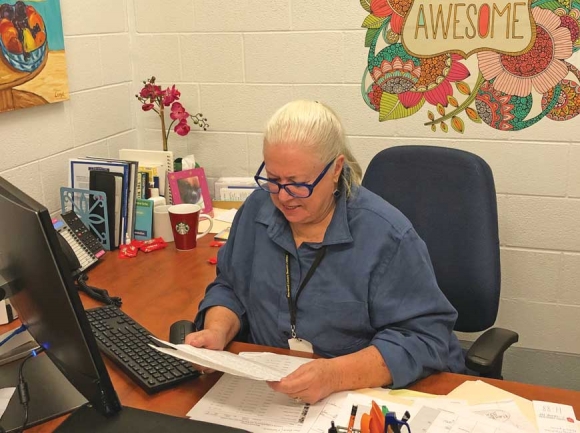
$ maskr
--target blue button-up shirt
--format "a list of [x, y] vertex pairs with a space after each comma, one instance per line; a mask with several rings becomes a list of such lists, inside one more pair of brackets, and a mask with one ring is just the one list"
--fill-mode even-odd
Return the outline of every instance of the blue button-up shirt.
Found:
[[296, 336], [312, 343], [315, 353], [329, 358], [352, 353], [372, 345], [378, 349], [391, 373], [394, 387], [402, 387], [435, 371], [464, 372], [464, 361], [458, 341], [452, 331], [457, 313], [438, 287], [426, 247], [404, 215], [381, 198], [363, 187], [357, 187], [347, 201], [344, 193], [340, 197], [322, 243], [304, 243], [297, 248], [288, 222], [273, 204], [269, 194], [261, 190], [254, 192], [237, 212], [227, 243], [218, 252], [218, 276], [208, 287], [196, 318], [198, 329], [203, 328], [204, 312], [212, 306], [225, 306], [240, 318], [241, 330], [236, 339], [263, 345], [287, 348], [291, 328], [289, 304], [286, 295], [286, 277], [285, 254], [289, 255], [292, 298], [296, 300], [296, 294], [320, 247], [326, 246], [326, 255], [297, 299]]

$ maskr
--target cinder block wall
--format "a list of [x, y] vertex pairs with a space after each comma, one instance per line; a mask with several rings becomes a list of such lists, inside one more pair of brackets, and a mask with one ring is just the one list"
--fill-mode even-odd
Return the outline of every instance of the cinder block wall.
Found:
[[[366, 63], [365, 32], [360, 26], [366, 14], [357, 0], [334, 2], [303, 0], [212, 2], [201, 0], [175, 0], [169, 3], [151, 0], [103, 0], [96, 3], [61, 0], [71, 95], [71, 102], [1, 114], [0, 172], [56, 212], [58, 208], [58, 187], [66, 182], [66, 161], [68, 157], [92, 154], [115, 156], [119, 148], [136, 146], [147, 149], [161, 149], [159, 122], [154, 113], [143, 113], [134, 97], [144, 79], [154, 74], [162, 85], [176, 84], [182, 94], [182, 102], [189, 112], [203, 111], [211, 125], [209, 132], [192, 131], [186, 138], [171, 134], [169, 145], [177, 157], [193, 153], [205, 169], [211, 184], [220, 176], [252, 176], [261, 161], [261, 131], [268, 117], [281, 105], [296, 98], [309, 98], [326, 102], [334, 108], [343, 120], [355, 154], [365, 168], [374, 154], [385, 147], [403, 144], [428, 144], [454, 147], [480, 154], [493, 168], [498, 196], [502, 253], [503, 291], [498, 324], [520, 332], [520, 342], [506, 359], [505, 378], [580, 389], [580, 182], [580, 144], [575, 135], [580, 119], [563, 122], [543, 121], [518, 133], [500, 132], [483, 125], [469, 124], [464, 134], [432, 132], [415, 117], [392, 122], [378, 122], [378, 114], [368, 109], [361, 97], [360, 84]], [[553, 368], [546, 370], [544, 364], [548, 359]], [[571, 62], [580, 67], [579, 55]]]

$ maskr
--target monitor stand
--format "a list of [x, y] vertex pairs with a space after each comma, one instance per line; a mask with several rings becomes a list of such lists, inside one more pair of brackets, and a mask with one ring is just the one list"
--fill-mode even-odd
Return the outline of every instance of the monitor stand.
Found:
[[[57, 368], [46, 354], [41, 354], [28, 360], [24, 367], [23, 373], [29, 389], [29, 415], [27, 427], [36, 425], [70, 412], [87, 403], [86, 399], [77, 391]], [[20, 428], [24, 419], [24, 409], [20, 402], [18, 390], [15, 390], [6, 410], [1, 419], [0, 423], [7, 433]], [[19, 368], [23, 359], [0, 366], [0, 388], [17, 387], [18, 383]]]
[[127, 407], [123, 407], [121, 411], [110, 417], [105, 417], [89, 406], [83, 406], [66, 419], [53, 433], [125, 433], [129, 432], [150, 433], [166, 432], [179, 433], [250, 433], [245, 430], [178, 417]]

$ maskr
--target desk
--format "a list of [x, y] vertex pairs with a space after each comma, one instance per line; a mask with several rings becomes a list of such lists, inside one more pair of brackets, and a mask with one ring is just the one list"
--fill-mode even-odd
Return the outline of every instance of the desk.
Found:
[[[147, 254], [143, 253], [132, 259], [118, 259], [116, 251], [107, 253], [96, 267], [90, 271], [88, 284], [108, 290], [111, 295], [122, 297], [124, 311], [160, 338], [167, 339], [170, 325], [179, 319], [193, 319], [206, 286], [215, 277], [215, 266], [209, 264], [206, 260], [217, 255], [217, 248], [208, 246], [212, 237], [206, 236], [198, 241], [198, 247], [190, 251], [176, 251], [172, 242], [166, 249]], [[173, 389], [164, 391], [154, 395], [148, 395], [129, 379], [108, 359], [104, 358], [117, 393], [123, 405], [179, 416], [183, 416], [219, 379], [219, 373], [204, 376]], [[488, 379], [482, 379], [493, 385], [528, 399], [544, 400], [573, 405], [576, 416], [580, 416], [580, 392]], [[418, 382], [410, 389], [437, 394], [446, 394], [465, 381], [476, 379], [469, 376], [447, 373], [438, 373]], [[232, 352], [269, 350], [277, 353], [304, 355], [297, 352], [233, 342], [229, 347]], [[48, 423], [32, 428], [26, 432], [52, 432], [66, 417], [61, 417]], [[99, 306], [97, 302], [82, 295], [85, 308]]]

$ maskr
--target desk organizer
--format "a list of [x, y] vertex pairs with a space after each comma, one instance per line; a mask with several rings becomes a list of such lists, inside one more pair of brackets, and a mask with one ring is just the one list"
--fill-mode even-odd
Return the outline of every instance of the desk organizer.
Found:
[[108, 215], [106, 193], [99, 191], [62, 187], [60, 188], [61, 198], [61, 214], [73, 210], [85, 225], [93, 232], [105, 249], [110, 251], [112, 247], [110, 243]]

